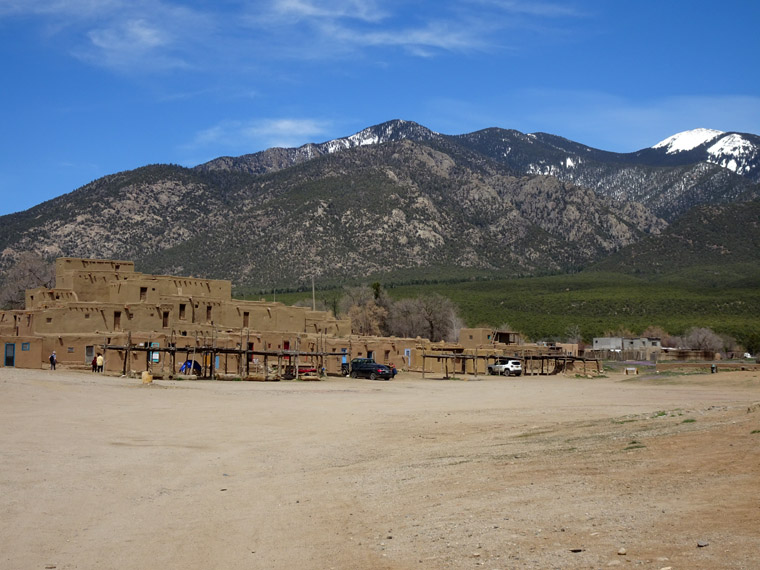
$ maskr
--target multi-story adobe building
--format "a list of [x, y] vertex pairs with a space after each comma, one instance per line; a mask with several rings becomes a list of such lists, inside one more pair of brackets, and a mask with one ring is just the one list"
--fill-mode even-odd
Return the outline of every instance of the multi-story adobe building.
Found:
[[[430, 354], [469, 354], [479, 357], [455, 363], [465, 373], [468, 364], [485, 372], [485, 356], [500, 354], [540, 354], [542, 350], [534, 345], [522, 345], [517, 334], [487, 329], [463, 329], [463, 344], [432, 343], [422, 338], [364, 337], [352, 335], [350, 320], [336, 318], [328, 312], [270, 302], [232, 299], [230, 281], [144, 274], [135, 271], [134, 262], [60, 257], [55, 264], [55, 287], [27, 290], [24, 310], [0, 311], [0, 342], [4, 348], [3, 366], [27, 368], [47, 368], [49, 354], [55, 351], [59, 363], [70, 368], [88, 367], [96, 353], [106, 353], [106, 372], [140, 371], [147, 368], [174, 373], [178, 362], [169, 359], [168, 348], [187, 354], [213, 345], [216, 371], [242, 372], [241, 356], [260, 365], [264, 353], [302, 352], [305, 359], [328, 354], [319, 361], [327, 373], [340, 373], [342, 363], [354, 357], [373, 357], [377, 362], [396, 365], [399, 369], [430, 370], [436, 366]], [[118, 348], [135, 347], [133, 351]]]

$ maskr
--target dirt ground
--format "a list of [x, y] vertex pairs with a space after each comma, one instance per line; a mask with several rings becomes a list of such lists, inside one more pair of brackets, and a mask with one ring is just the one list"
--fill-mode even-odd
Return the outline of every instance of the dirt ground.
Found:
[[334, 378], [321, 382], [254, 382], [158, 381], [146, 386], [138, 380], [70, 372], [0, 369], [0, 569], [369, 569], [562, 569], [585, 568], [758, 569], [760, 560], [760, 371], [653, 377], [610, 375], [606, 378], [536, 377], [446, 380], [403, 374], [391, 382]]

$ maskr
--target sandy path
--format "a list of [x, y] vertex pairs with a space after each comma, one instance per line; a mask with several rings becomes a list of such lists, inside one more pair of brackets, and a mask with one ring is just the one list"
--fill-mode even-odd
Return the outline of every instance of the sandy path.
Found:
[[645, 568], [757, 568], [760, 534], [760, 373], [742, 372], [680, 377], [665, 382], [618, 376], [604, 379], [548, 378], [489, 378], [474, 382], [427, 380], [405, 375], [391, 382], [339, 379], [316, 383], [160, 382], [145, 386], [138, 381], [79, 373], [0, 369], [0, 567], [10, 569], [295, 568], [596, 568], [634, 565]]

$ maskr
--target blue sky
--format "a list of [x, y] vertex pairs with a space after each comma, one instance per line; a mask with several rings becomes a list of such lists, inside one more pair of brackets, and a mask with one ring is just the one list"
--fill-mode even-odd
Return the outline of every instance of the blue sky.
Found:
[[104, 175], [153, 163], [198, 164], [218, 156], [247, 154], [275, 146], [293, 146], [337, 138], [393, 118], [413, 120], [441, 133], [458, 134], [494, 126], [529, 132], [545, 131], [605, 150], [627, 152], [650, 146], [674, 133], [698, 127], [760, 134], [760, 3], [751, 0], [697, 1], [656, 0], [620, 1], [437, 0], [433, 1], [311, 0], [236, 1], [232, 0], [0, 0], [0, 45], [4, 76], [0, 84], [2, 139], [0, 146], [0, 215], [18, 211], [70, 191]]

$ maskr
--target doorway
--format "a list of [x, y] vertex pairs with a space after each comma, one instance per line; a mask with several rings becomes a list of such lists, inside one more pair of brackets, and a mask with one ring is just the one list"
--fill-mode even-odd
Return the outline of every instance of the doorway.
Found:
[[4, 367], [15, 367], [15, 343], [5, 343], [5, 352]]

